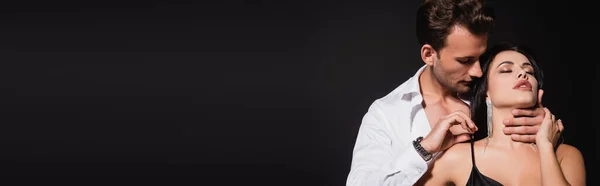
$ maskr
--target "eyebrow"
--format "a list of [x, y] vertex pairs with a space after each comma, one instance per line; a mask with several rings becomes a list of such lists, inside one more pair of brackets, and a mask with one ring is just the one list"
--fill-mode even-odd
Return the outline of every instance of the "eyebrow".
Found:
[[501, 62], [499, 65], [498, 64], [496, 68], [497, 68], [502, 65], [505, 64], [514, 64], [514, 62], [510, 61], [505, 61]]
[[[505, 61], [501, 62], [499, 65], [498, 64], [496, 68], [497, 68], [502, 65], [505, 64], [509, 64], [514, 65], [514, 62], [510, 61]], [[529, 62], [525, 62], [520, 66], [524, 67], [522, 66], [531, 66], [533, 65]]]

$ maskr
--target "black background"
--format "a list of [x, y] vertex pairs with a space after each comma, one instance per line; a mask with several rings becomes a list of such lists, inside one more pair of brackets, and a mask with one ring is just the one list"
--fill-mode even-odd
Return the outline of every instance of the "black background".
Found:
[[[360, 122], [369, 105], [412, 76], [423, 63], [419, 58], [419, 46], [416, 41], [414, 23], [418, 0], [402, 1], [383, 0], [365, 1], [219, 1], [209, 2], [148, 0], [144, 1], [17, 1], [3, 4], [0, 9], [0, 114], [0, 168], [2, 176], [51, 176], [61, 181], [72, 180], [70, 176], [97, 176], [86, 181], [130, 179], [138, 183], [168, 176], [183, 176], [166, 180], [219, 185], [247, 184], [278, 185], [344, 185], [349, 170], [352, 151]], [[596, 124], [594, 107], [596, 82], [594, 49], [583, 46], [593, 35], [592, 23], [576, 17], [574, 13], [589, 14], [565, 2], [498, 0], [488, 2], [496, 8], [497, 26], [489, 42], [507, 41], [529, 45], [535, 49], [546, 76], [546, 92], [543, 103], [565, 123], [565, 143], [579, 147], [585, 158], [589, 185], [594, 185]]]

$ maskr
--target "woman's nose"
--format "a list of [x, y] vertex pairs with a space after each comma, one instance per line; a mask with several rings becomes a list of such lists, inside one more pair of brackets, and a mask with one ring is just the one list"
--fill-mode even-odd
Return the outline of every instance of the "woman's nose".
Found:
[[524, 71], [522, 71], [518, 74], [518, 78], [522, 78], [527, 80], [528, 78], [527, 73]]

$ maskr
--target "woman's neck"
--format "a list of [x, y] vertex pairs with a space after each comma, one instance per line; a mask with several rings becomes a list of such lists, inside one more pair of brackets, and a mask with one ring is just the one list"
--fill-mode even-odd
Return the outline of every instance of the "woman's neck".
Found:
[[504, 120], [514, 118], [513, 114], [511, 113], [514, 108], [498, 108], [494, 107], [492, 110], [492, 134], [488, 138], [488, 145], [492, 145], [496, 147], [511, 149], [519, 149], [525, 147], [530, 148], [531, 144], [530, 143], [526, 143], [513, 141], [510, 135], [506, 135], [503, 131], [505, 127]]

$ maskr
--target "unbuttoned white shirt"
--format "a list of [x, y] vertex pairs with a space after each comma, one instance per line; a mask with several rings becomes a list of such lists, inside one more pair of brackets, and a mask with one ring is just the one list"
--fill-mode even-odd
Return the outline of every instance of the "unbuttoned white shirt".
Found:
[[[428, 164], [434, 160], [440, 153], [434, 153], [432, 158], [428, 163], [418, 154], [412, 143], [419, 135], [424, 137], [431, 131], [431, 127], [424, 111], [422, 104], [423, 99], [420, 91], [419, 76], [427, 66], [425, 65], [419, 69], [415, 75], [400, 85], [388, 94], [383, 97], [376, 100], [372, 103], [364, 116], [359, 129], [352, 156], [351, 169], [346, 182], [346, 186], [368, 186], [391, 185], [414, 185], [428, 169]], [[469, 104], [467, 100], [462, 100], [466, 103]]]

